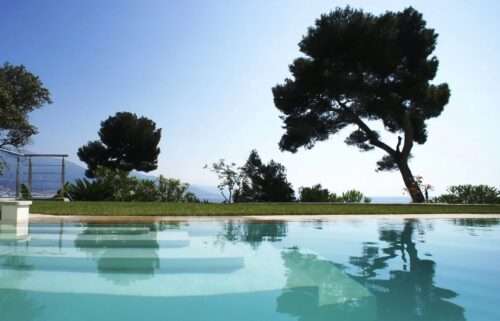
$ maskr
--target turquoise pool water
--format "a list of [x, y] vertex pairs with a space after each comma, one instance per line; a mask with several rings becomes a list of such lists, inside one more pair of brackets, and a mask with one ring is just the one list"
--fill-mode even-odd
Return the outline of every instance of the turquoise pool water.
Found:
[[0, 321], [126, 321], [130, 320], [215, 321], [283, 321], [287, 320], [316, 321], [324, 320], [365, 321], [455, 320], [488, 321], [500, 320], [500, 219], [424, 219], [420, 220], [382, 219], [342, 220], [295, 222], [200, 221], [170, 222], [138, 225], [35, 224], [28, 226], [0, 226]]

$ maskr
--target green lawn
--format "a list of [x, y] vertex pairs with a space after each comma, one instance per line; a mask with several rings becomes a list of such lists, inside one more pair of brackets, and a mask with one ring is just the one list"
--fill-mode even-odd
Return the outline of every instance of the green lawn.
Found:
[[491, 213], [500, 214], [500, 205], [445, 205], [431, 204], [427, 205], [399, 204], [390, 205], [380, 204], [351, 204], [271, 203], [210, 204], [174, 203], [146, 202], [71, 202], [67, 203], [55, 201], [35, 201], [31, 209], [31, 213], [62, 215], [133, 215], [175, 216], [192, 215], [199, 216], [208, 215], [212, 216], [221, 215], [279, 215], [346, 214], [429, 214], [452, 213]]

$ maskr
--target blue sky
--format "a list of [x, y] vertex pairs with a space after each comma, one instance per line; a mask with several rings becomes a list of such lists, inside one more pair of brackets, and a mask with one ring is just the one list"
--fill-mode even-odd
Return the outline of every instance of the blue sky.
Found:
[[116, 112], [126, 110], [152, 118], [163, 131], [159, 168], [155, 173], [178, 178], [194, 184], [215, 185], [215, 176], [202, 168], [204, 164], [222, 158], [243, 163], [252, 148], [256, 148], [264, 160], [275, 159], [287, 166], [289, 179], [295, 188], [320, 183], [337, 192], [356, 187], [369, 195], [401, 195], [403, 186], [399, 173], [375, 173], [375, 163], [383, 154], [378, 151], [363, 153], [342, 143], [347, 131], [319, 144], [313, 150], [301, 150], [296, 154], [280, 152], [277, 145], [282, 133], [280, 116], [273, 104], [271, 88], [288, 76], [288, 64], [299, 54], [297, 44], [306, 30], [320, 14], [347, 4], [377, 13], [387, 10], [400, 10], [410, 5], [422, 12], [429, 25], [440, 33], [436, 53], [441, 62], [436, 82], [448, 82], [452, 91], [451, 100], [441, 117], [429, 122], [429, 142], [416, 148], [411, 166], [414, 173], [423, 175], [441, 193], [448, 185], [462, 183], [483, 183], [500, 186], [500, 136], [498, 95], [500, 91], [499, 37], [500, 23], [496, 16], [500, 9], [500, 3], [496, 1], [269, 1], [48, 1], [18, 1], [0, 0], [0, 62], [22, 64], [39, 76], [52, 93], [54, 103], [35, 112], [31, 118], [41, 131], [27, 148], [37, 152], [59, 152], [71, 154], [70, 159], [77, 161], [76, 152], [79, 146], [96, 138], [99, 122]]

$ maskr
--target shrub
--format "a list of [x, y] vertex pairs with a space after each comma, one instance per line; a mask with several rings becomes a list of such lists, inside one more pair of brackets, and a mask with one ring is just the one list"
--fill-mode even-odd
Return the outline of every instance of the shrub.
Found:
[[300, 202], [334, 202], [338, 201], [338, 196], [334, 193], [330, 193], [327, 188], [322, 188], [321, 184], [317, 184], [311, 187], [300, 187], [299, 192]]
[[69, 184], [67, 188], [66, 187], [66, 192], [71, 200], [90, 201], [98, 201], [113, 200], [113, 190], [110, 185], [106, 182], [102, 180], [90, 180], [83, 178], [85, 179], [77, 179], [73, 184]]
[[300, 187], [299, 189], [299, 193], [300, 201], [303, 202], [328, 202], [329, 200], [329, 193], [328, 189], [324, 188], [324, 190], [321, 185], [322, 184], [317, 184], [311, 187]]
[[130, 201], [134, 200], [135, 190], [139, 181], [134, 177], [129, 177], [129, 172], [123, 170], [117, 169], [113, 169], [99, 166], [95, 172], [96, 178], [95, 180], [98, 181], [103, 182], [104, 185], [107, 186], [112, 194], [112, 200], [119, 201]]
[[166, 178], [160, 175], [158, 182], [158, 188], [159, 200], [163, 201], [172, 202], [179, 202], [183, 201], [189, 187], [189, 184], [183, 183], [178, 179]]
[[365, 197], [363, 193], [357, 190], [353, 189], [342, 193], [340, 200], [347, 203], [362, 203], [360, 202], [370, 203], [371, 199], [367, 197]]
[[122, 170], [99, 167], [96, 171], [96, 178], [92, 180], [86, 179], [79, 179], [66, 187], [67, 194], [73, 200], [96, 201], [103, 201], [107, 200], [116, 201], [153, 201], [176, 202], [200, 202], [196, 195], [187, 191], [190, 184], [184, 183], [177, 179], [171, 179], [160, 176], [159, 181], [149, 180], [142, 180], [134, 177], [130, 177], [127, 172]]
[[363, 193], [362, 193], [359, 191], [352, 189], [354, 190], [349, 190], [343, 193], [341, 197], [344, 202], [351, 203], [358, 203], [362, 201], [364, 197]]
[[464, 185], [455, 185], [448, 188], [448, 193], [435, 198], [434, 198], [433, 202], [459, 204], [489, 204], [500, 203], [500, 190], [499, 190], [492, 186], [484, 185], [476, 185], [466, 184]]
[[25, 184], [21, 184], [20, 188], [21, 198], [24, 200], [30, 200], [32, 199], [32, 195], [30, 190], [29, 189]]
[[151, 180], [140, 180], [132, 178], [135, 182], [132, 187], [132, 192], [130, 196], [130, 200], [137, 201], [154, 201], [158, 200], [159, 194], [155, 181]]
[[303, 202], [334, 202], [357, 203], [371, 203], [371, 198], [365, 197], [363, 193], [359, 191], [355, 190], [349, 190], [345, 192], [340, 196], [334, 193], [330, 193], [328, 189], [322, 188], [321, 184], [317, 184], [311, 187], [302, 187], [299, 189], [300, 201]]
[[184, 195], [183, 200], [184, 202], [193, 203], [201, 203], [201, 201], [195, 194], [191, 192], [188, 192]]

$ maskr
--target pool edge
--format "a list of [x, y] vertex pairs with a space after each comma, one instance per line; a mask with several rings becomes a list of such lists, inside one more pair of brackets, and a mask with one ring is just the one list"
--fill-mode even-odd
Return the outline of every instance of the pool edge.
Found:
[[77, 222], [88, 223], [151, 223], [163, 221], [225, 221], [229, 220], [258, 221], [315, 221], [320, 220], [325, 221], [329, 220], [350, 219], [392, 219], [396, 218], [407, 219], [443, 219], [466, 218], [496, 218], [500, 219], [500, 214], [459, 214], [448, 213], [446, 214], [337, 214], [327, 215], [323, 214], [319, 215], [252, 215], [230, 216], [139, 216], [109, 216], [87, 215], [60, 215], [38, 214], [34, 213], [30, 215], [30, 223], [65, 222], [79, 223]]

